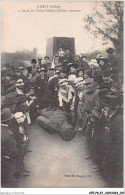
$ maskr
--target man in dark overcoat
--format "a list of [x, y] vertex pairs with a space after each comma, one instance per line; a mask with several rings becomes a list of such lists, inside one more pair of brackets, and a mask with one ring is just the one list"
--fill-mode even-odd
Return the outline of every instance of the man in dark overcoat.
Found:
[[45, 107], [49, 107], [55, 109], [56, 109], [59, 104], [58, 103], [58, 79], [59, 79], [57, 75], [55, 75], [55, 73], [56, 69], [54, 68], [50, 68], [49, 71], [49, 75], [50, 75], [46, 89], [45, 94]]

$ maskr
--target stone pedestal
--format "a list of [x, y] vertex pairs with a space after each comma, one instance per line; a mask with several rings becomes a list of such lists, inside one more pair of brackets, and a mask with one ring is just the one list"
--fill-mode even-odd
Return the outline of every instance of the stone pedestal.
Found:
[[65, 50], [67, 48], [69, 48], [69, 50], [73, 55], [74, 57], [75, 55], [75, 39], [71, 37], [51, 37], [53, 38], [48, 38], [47, 40], [46, 51], [46, 55], [50, 57], [50, 61], [53, 61], [53, 55], [54, 57], [60, 47], [64, 49]]

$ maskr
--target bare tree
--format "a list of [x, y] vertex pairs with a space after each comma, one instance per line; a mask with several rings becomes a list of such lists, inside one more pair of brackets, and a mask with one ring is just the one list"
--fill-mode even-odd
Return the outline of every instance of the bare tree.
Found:
[[84, 19], [85, 24], [84, 27], [87, 31], [91, 33], [97, 38], [99, 37], [97, 36], [102, 36], [102, 39], [106, 41], [107, 40], [111, 41], [113, 44], [115, 48], [118, 55], [122, 58], [123, 56], [123, 1], [107, 1], [105, 2], [96, 2], [96, 4], [93, 9], [90, 15], [87, 15]]

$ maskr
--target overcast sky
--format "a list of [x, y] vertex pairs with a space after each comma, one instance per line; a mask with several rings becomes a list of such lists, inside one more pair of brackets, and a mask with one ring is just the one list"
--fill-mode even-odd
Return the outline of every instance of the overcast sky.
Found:
[[[75, 37], [76, 53], [78, 54], [82, 52], [85, 53], [89, 51], [93, 51], [97, 49], [103, 49], [102, 40], [93, 38], [93, 36], [88, 33], [84, 30], [84, 22], [83, 20], [85, 15], [91, 12], [91, 9], [93, 5], [93, 2], [35, 2], [28, 2], [3, 2], [2, 5], [2, 52], [14, 52], [18, 50], [24, 50], [22, 49], [31, 50], [36, 47], [40, 55], [44, 55], [46, 52], [46, 41], [48, 37], [54, 37], [52, 36], [61, 37], [59, 36], [66, 37]], [[45, 8], [43, 9], [39, 7], [43, 5], [56, 6], [61, 6], [61, 10], [82, 10], [79, 12], [50, 12], [45, 12]], [[31, 10], [31, 8], [35, 12], [24, 12], [24, 10]], [[39, 11], [44, 9], [44, 12]], [[48, 7], [47, 10], [51, 10]]]

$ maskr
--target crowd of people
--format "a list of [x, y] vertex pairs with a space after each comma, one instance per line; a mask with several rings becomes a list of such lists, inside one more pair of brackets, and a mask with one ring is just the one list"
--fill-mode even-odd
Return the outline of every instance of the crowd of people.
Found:
[[[122, 78], [120, 75], [122, 69], [118, 59], [114, 54], [114, 48], [107, 48], [108, 57], [106, 58], [101, 54], [97, 55], [96, 61], [88, 61], [87, 57], [83, 54], [77, 55], [74, 58], [69, 49], [63, 50], [63, 48], [59, 48], [59, 50], [54, 57], [54, 62], [50, 63], [48, 55], [44, 57], [44, 60], [40, 59], [32, 59], [31, 64], [27, 67], [21, 65], [17, 68], [12, 70], [5, 66], [1, 71], [2, 86], [1, 87], [2, 100], [1, 107], [2, 108], [1, 115], [1, 122], [2, 166], [3, 166], [2, 181], [6, 180], [5, 175], [6, 163], [11, 160], [15, 162], [16, 171], [15, 172], [14, 177], [20, 176], [20, 163], [24, 160], [25, 156], [28, 151], [27, 146], [30, 142], [29, 135], [29, 125], [34, 122], [40, 110], [46, 108], [55, 110], [60, 109], [70, 115], [71, 123], [74, 127], [76, 131], [85, 131], [87, 125], [88, 117], [90, 114], [98, 120], [101, 116], [103, 107], [105, 107], [105, 117], [110, 116], [110, 107], [118, 108], [120, 101], [119, 97], [122, 93]], [[26, 172], [23, 173], [25, 176]]]

